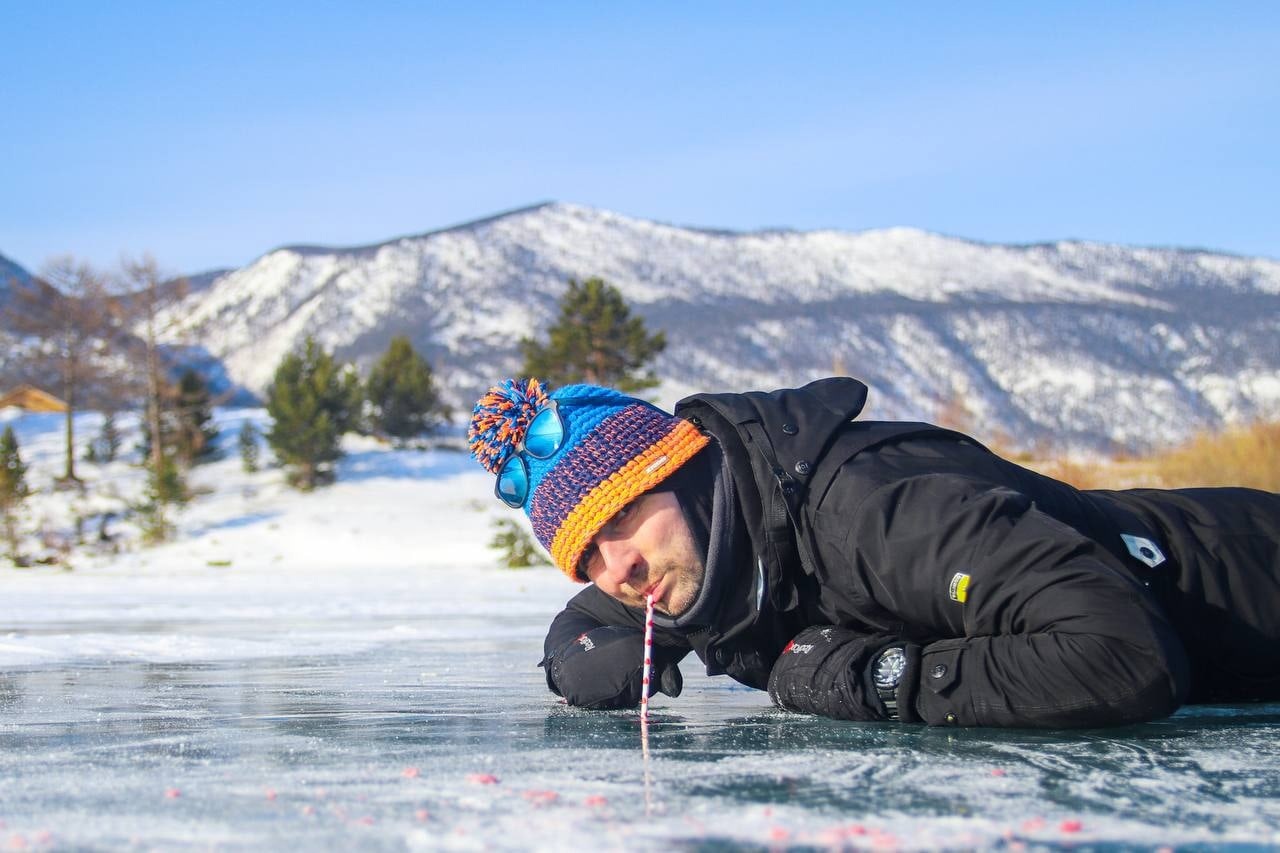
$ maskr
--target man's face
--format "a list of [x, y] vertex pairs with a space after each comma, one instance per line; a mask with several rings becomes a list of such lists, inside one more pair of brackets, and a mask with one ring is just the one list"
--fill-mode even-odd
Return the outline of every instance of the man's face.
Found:
[[627, 605], [643, 608], [650, 593], [655, 596], [655, 610], [678, 617], [692, 605], [703, 582], [705, 567], [676, 496], [670, 491], [643, 494], [618, 512], [594, 538], [583, 558], [588, 579], [607, 594]]

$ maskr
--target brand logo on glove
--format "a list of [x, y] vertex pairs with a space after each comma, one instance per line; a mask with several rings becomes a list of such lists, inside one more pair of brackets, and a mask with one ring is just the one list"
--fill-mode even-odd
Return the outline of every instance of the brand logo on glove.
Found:
[[815, 644], [795, 644], [793, 641], [786, 650], [794, 654], [807, 654], [815, 648]]
[[971, 578], [969, 574], [957, 572], [952, 578], [949, 587], [949, 596], [951, 600], [964, 604], [967, 600], [968, 589]]
[[593, 650], [595, 646], [594, 643], [587, 633], [583, 633], [576, 641], [581, 644], [585, 651], [589, 651]]

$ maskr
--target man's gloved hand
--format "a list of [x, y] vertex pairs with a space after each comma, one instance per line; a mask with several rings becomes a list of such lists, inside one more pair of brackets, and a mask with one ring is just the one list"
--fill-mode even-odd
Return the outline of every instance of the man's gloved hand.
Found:
[[903, 645], [907, 655], [907, 665], [897, 688], [898, 715], [902, 721], [919, 721], [914, 705], [919, 678], [920, 646], [902, 642], [900, 638], [883, 635], [866, 635], [834, 626], [816, 626], [803, 630], [784, 650], [772, 668], [767, 690], [777, 707], [844, 720], [867, 721], [887, 719], [886, 711], [873, 682], [872, 664], [879, 652], [892, 645]]
[[[588, 631], [544, 660], [549, 687], [572, 705], [599, 710], [635, 707], [640, 703], [644, 644], [642, 631], [632, 628], [605, 626]], [[673, 697], [680, 695], [683, 683], [678, 664], [678, 656], [655, 644], [653, 651], [651, 682], [651, 694], [661, 692]]]

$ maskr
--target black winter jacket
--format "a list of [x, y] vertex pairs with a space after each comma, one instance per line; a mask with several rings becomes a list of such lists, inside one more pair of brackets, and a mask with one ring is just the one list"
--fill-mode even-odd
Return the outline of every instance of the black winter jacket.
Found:
[[[1184, 702], [1280, 699], [1280, 539], [1280, 495], [1242, 489], [1081, 491], [1003, 460], [962, 434], [925, 424], [856, 421], [867, 391], [858, 381], [839, 377], [770, 393], [694, 395], [675, 409], [718, 440], [736, 487], [750, 543], [737, 562], [714, 624], [693, 632], [658, 631], [655, 664], [662, 674], [693, 649], [712, 675], [724, 673], [762, 690], [791, 639], [813, 626], [835, 626], [827, 659], [774, 699], [787, 706], [848, 719], [881, 719], [886, 709], [869, 683], [869, 662], [885, 646], [906, 644], [910, 662], [897, 696], [902, 719], [938, 725], [1095, 726], [1147, 720], [1168, 714]], [[590, 586], [574, 597], [550, 627], [544, 657], [549, 686], [574, 704], [611, 708], [638, 701], [638, 632], [643, 616]], [[628, 644], [627, 654], [591, 654], [589, 637], [600, 628]]]

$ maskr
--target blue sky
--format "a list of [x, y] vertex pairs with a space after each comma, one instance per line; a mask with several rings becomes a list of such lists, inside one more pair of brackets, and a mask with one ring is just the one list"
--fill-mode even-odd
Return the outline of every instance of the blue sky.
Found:
[[284, 243], [355, 245], [433, 229], [544, 200], [571, 201], [667, 222], [739, 229], [770, 227], [862, 229], [902, 224], [992, 242], [1078, 238], [1137, 244], [1195, 246], [1280, 259], [1280, 3], [685, 3], [681, 4], [78, 2], [0, 0], [0, 252], [35, 270], [50, 255], [69, 252], [109, 266], [124, 252], [150, 251], [174, 273], [241, 265]]

